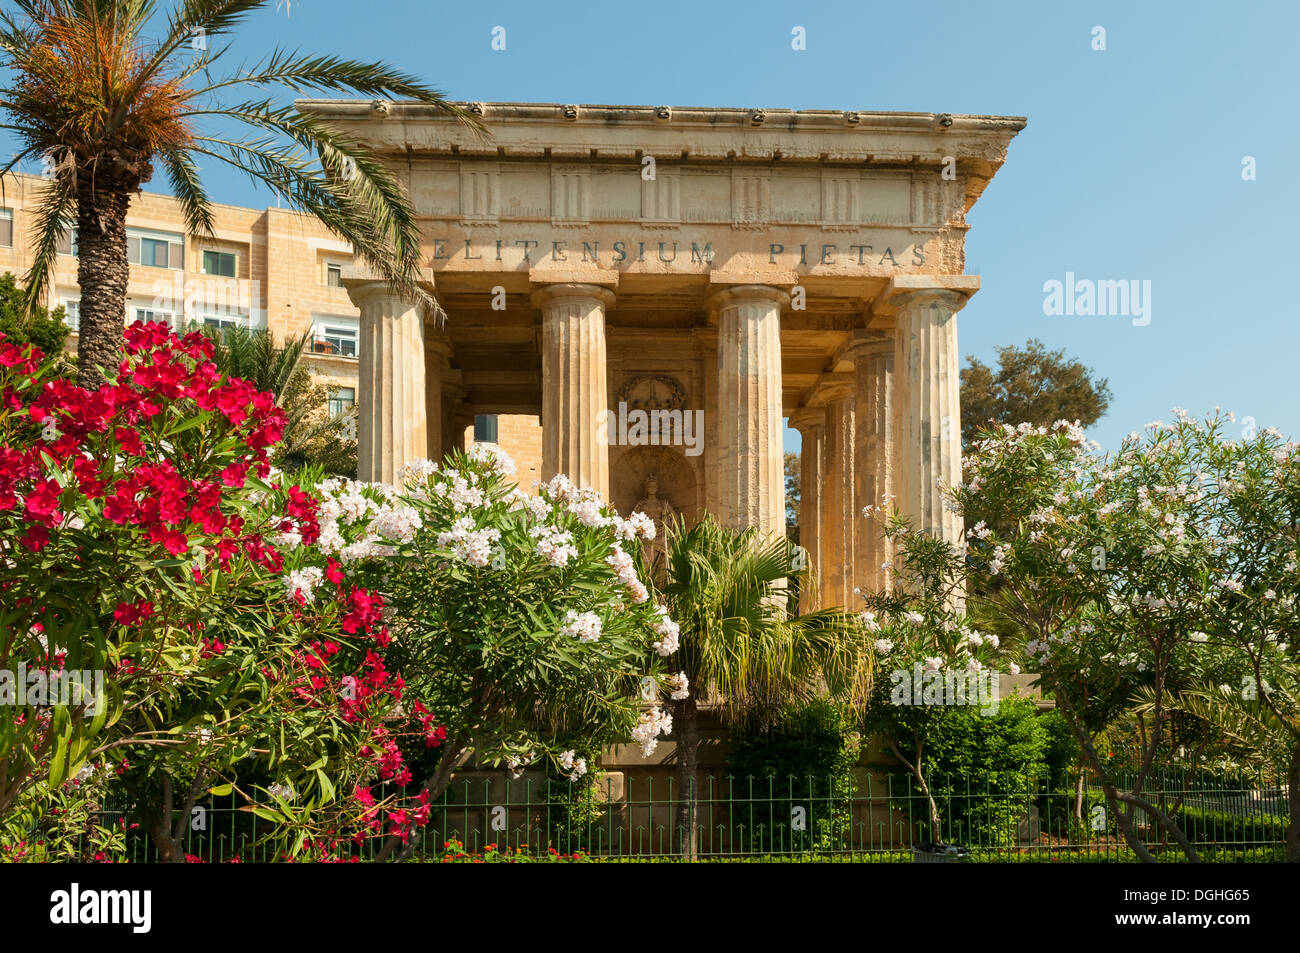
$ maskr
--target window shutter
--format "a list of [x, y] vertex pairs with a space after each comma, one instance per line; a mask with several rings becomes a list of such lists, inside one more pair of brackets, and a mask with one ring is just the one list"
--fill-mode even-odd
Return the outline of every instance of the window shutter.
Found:
[[0, 218], [0, 245], [7, 247], [12, 247], [13, 243], [13, 221], [11, 217]]
[[56, 249], [59, 254], [71, 254], [71, 230], [64, 230], [60, 235], [57, 241]]
[[184, 269], [184, 246], [180, 243], [169, 243], [168, 267]]
[[138, 237], [128, 236], [127, 242], [128, 246], [128, 261], [132, 264], [141, 264], [141, 239]]

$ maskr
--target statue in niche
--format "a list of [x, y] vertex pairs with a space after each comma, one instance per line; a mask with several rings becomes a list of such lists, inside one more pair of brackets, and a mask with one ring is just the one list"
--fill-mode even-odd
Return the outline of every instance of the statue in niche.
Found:
[[676, 510], [669, 501], [658, 496], [659, 485], [656, 473], [649, 473], [644, 484], [645, 497], [636, 504], [633, 511], [645, 514], [653, 521], [656, 529], [655, 539], [648, 545], [645, 554], [648, 562], [657, 577], [663, 572], [667, 555], [665, 527], [676, 515]]

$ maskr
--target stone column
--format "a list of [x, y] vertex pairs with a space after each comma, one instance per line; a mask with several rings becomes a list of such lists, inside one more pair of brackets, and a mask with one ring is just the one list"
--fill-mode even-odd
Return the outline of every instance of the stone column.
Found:
[[853, 361], [856, 381], [854, 449], [855, 501], [856, 514], [855, 545], [856, 584], [865, 592], [888, 590], [890, 574], [882, 565], [891, 559], [892, 548], [883, 535], [886, 523], [887, 512], [876, 510], [869, 516], [862, 516], [864, 507], [887, 507], [893, 494], [893, 456], [892, 439], [894, 403], [894, 341], [891, 335], [880, 332], [861, 332], [855, 336], [847, 352]]
[[424, 325], [421, 306], [395, 293], [385, 282], [365, 281], [348, 286], [349, 297], [360, 312], [359, 361], [358, 480], [394, 483], [402, 467], [409, 461], [427, 456]]
[[441, 463], [445, 453], [445, 430], [443, 403], [443, 364], [450, 351], [450, 347], [441, 334], [430, 332], [426, 336], [425, 375], [426, 446], [428, 457], [435, 462]]
[[835, 382], [822, 387], [818, 394], [826, 401], [826, 430], [824, 450], [825, 472], [822, 525], [822, 605], [826, 607], [839, 606], [855, 610], [858, 599], [854, 596], [854, 544], [860, 508], [855, 505], [854, 480], [854, 451], [855, 411], [853, 386], [848, 383]]
[[533, 303], [542, 310], [543, 410], [542, 414], [543, 442], [542, 480], [547, 480], [561, 472], [579, 486], [595, 489], [607, 500], [609, 495], [609, 447], [599, 432], [608, 406], [608, 383], [606, 366], [605, 313], [615, 300], [612, 291], [594, 284], [560, 283], [544, 287], [533, 294]]
[[780, 312], [790, 297], [782, 290], [765, 285], [742, 285], [715, 294], [709, 301], [710, 311], [716, 316], [718, 331], [718, 389], [716, 407], [718, 430], [718, 519], [724, 525], [737, 529], [754, 526], [764, 535], [784, 534], [784, 483]]
[[897, 399], [894, 411], [895, 483], [898, 508], [913, 519], [913, 526], [956, 544], [962, 532], [962, 518], [945, 507], [942, 486], [954, 486], [961, 478], [961, 445], [959, 369], [956, 315], [967, 298], [951, 290], [928, 289], [898, 293], [893, 300], [896, 306], [895, 350], [894, 363]]
[[822, 491], [824, 479], [825, 408], [801, 408], [790, 416], [790, 425], [801, 433], [799, 535], [800, 543], [810, 564], [811, 576], [804, 580], [800, 596], [800, 612], [809, 612], [819, 607], [820, 576], [823, 569], [821, 545], [822, 533]]

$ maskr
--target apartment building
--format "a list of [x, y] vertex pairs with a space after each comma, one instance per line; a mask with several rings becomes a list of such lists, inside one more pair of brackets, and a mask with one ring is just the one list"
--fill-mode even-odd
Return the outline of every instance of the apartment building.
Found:
[[[145, 191], [134, 198], [128, 219], [129, 290], [124, 321], [161, 321], [180, 331], [192, 321], [215, 327], [269, 328], [277, 342], [308, 332], [311, 336], [308, 361], [313, 373], [328, 386], [329, 411], [337, 413], [352, 407], [357, 394], [359, 316], [340, 280], [344, 269], [353, 259], [351, 247], [310, 216], [277, 208], [255, 209], [223, 204], [214, 205], [214, 235], [208, 239], [188, 234], [181, 205], [170, 196]], [[0, 183], [0, 272], [9, 271], [21, 280], [31, 264], [33, 243], [31, 230], [44, 179], [32, 174], [9, 174]], [[79, 320], [76, 229], [72, 227], [64, 235], [46, 304], [52, 308], [63, 305], [70, 329], [69, 348], [75, 350]]]

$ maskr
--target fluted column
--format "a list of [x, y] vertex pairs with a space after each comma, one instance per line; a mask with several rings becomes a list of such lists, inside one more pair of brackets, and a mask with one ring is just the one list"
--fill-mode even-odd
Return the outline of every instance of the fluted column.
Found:
[[824, 451], [825, 471], [822, 525], [822, 606], [855, 607], [857, 600], [852, 591], [855, 586], [854, 561], [855, 533], [859, 519], [859, 508], [855, 506], [854, 471], [855, 396], [852, 384], [838, 382], [822, 386], [820, 394], [826, 401], [826, 427]]
[[542, 311], [543, 398], [542, 403], [543, 448], [542, 477], [544, 481], [562, 472], [578, 486], [594, 488], [606, 499], [609, 495], [609, 457], [607, 441], [600, 439], [599, 429], [608, 408], [605, 331], [605, 310], [615, 302], [613, 292], [594, 284], [562, 283], [547, 286], [533, 293], [533, 301]]
[[426, 445], [428, 458], [440, 463], [445, 453], [444, 415], [443, 404], [443, 361], [451, 351], [446, 341], [438, 338], [435, 332], [431, 332], [426, 336], [425, 375]]
[[949, 290], [927, 289], [897, 294], [894, 365], [897, 399], [894, 411], [895, 483], [899, 509], [912, 518], [915, 527], [956, 544], [962, 532], [962, 518], [945, 507], [942, 487], [953, 487], [961, 478], [961, 446], [959, 366], [956, 315], [966, 296]]
[[718, 416], [718, 519], [722, 524], [737, 529], [755, 526], [765, 535], [784, 534], [784, 484], [780, 312], [790, 297], [778, 288], [760, 285], [743, 285], [715, 294], [708, 303], [717, 321], [718, 394], [715, 412]]
[[427, 456], [424, 322], [420, 305], [399, 295], [383, 282], [367, 281], [348, 286], [348, 294], [360, 312], [359, 361], [358, 479], [392, 484], [406, 462]]
[[825, 412], [823, 408], [802, 408], [790, 416], [790, 425], [799, 431], [801, 436], [800, 477], [799, 540], [809, 562], [811, 573], [804, 583], [800, 595], [800, 612], [809, 612], [819, 607], [820, 578], [823, 564], [821, 548], [822, 528], [822, 490], [824, 479]]
[[855, 550], [856, 583], [864, 592], [889, 589], [889, 572], [882, 566], [891, 559], [892, 548], [884, 536], [888, 513], [875, 508], [869, 516], [862, 516], [863, 508], [887, 505], [893, 493], [893, 453], [892, 442], [894, 403], [894, 341], [891, 335], [880, 332], [859, 332], [847, 351], [853, 362], [856, 382], [854, 441], [855, 507], [856, 511]]

